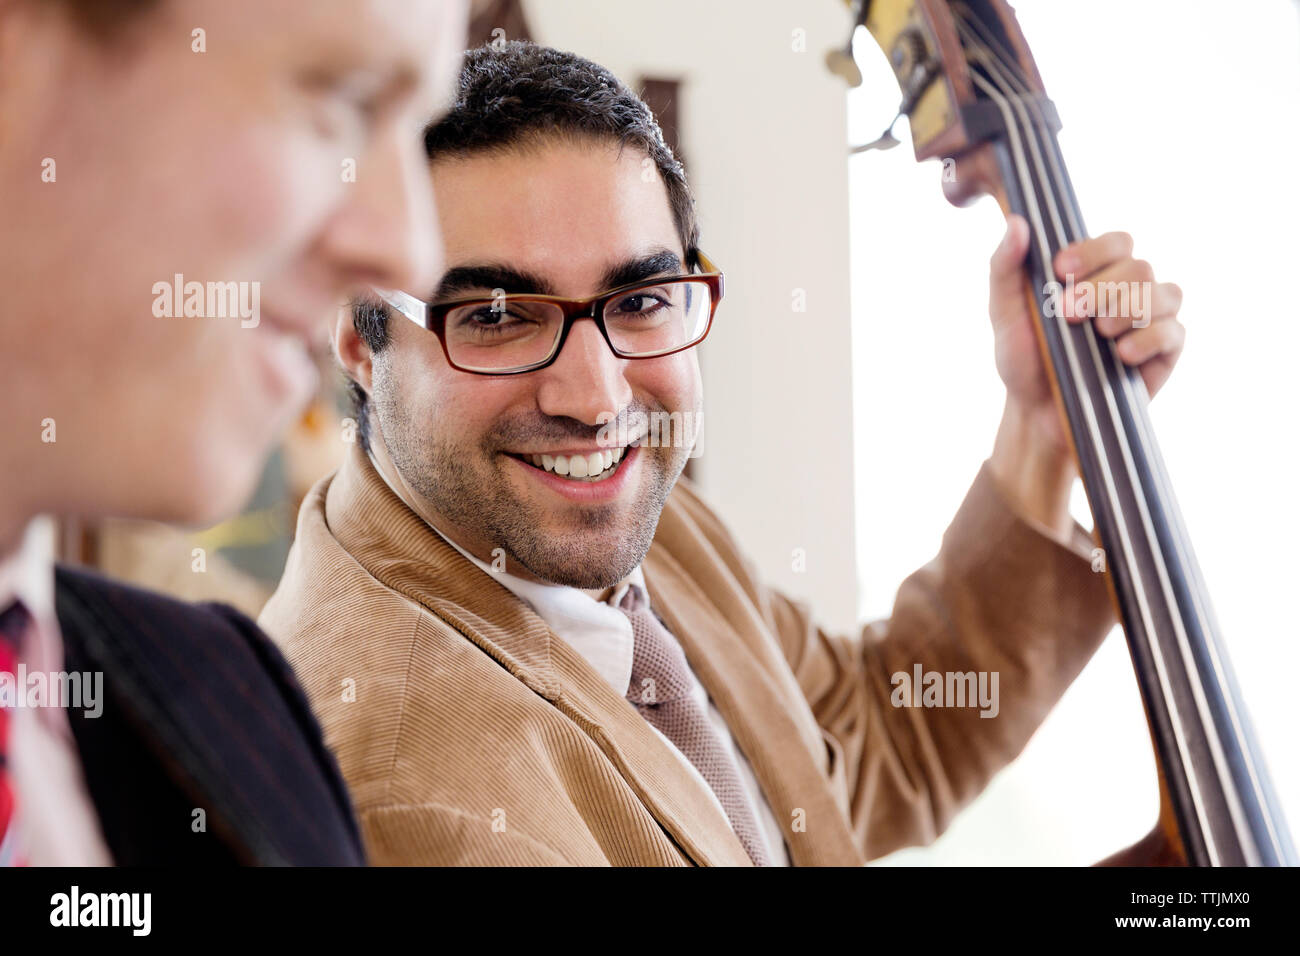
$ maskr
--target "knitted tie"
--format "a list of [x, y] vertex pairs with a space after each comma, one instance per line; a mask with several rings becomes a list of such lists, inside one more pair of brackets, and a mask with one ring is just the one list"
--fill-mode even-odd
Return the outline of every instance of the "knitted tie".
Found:
[[645, 594], [635, 585], [631, 585], [619, 605], [631, 622], [634, 636], [633, 665], [627, 698], [650, 724], [671, 741], [699, 772], [718, 798], [734, 831], [756, 866], [771, 865], [757, 824], [744, 793], [737, 766], [710, 722], [705, 708], [691, 698], [692, 680], [685, 654], [677, 641], [650, 609]]
[[[0, 705], [0, 866], [14, 865], [21, 862], [17, 853], [17, 833], [11, 831], [11, 824], [14, 818], [15, 796], [8, 768], [9, 715], [4, 707]], [[0, 614], [0, 673], [16, 674], [19, 648], [31, 622], [30, 615], [22, 603], [15, 601]]]

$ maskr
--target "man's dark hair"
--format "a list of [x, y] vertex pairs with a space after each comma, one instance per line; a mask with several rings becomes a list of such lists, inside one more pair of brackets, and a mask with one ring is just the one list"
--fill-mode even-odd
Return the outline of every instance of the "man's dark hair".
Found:
[[[524, 41], [494, 42], [466, 53], [459, 79], [458, 95], [447, 113], [426, 128], [424, 138], [428, 159], [506, 152], [557, 138], [586, 138], [611, 141], [643, 151], [657, 167], [666, 189], [688, 269], [697, 265], [699, 229], [683, 166], [675, 159], [649, 107], [607, 69], [578, 55]], [[388, 345], [387, 314], [381, 303], [362, 297], [353, 303], [353, 326], [374, 355]], [[369, 449], [368, 397], [357, 382], [348, 381], [362, 446]]]

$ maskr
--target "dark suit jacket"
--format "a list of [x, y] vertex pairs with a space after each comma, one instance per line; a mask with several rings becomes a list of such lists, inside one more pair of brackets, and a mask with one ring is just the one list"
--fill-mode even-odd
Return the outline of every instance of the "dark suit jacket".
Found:
[[[253, 621], [226, 605], [186, 603], [109, 580], [89, 572], [61, 567], [56, 571], [56, 603], [68, 671], [104, 672], [102, 715], [88, 719], [81, 710], [69, 709], [72, 730], [108, 847], [118, 865], [186, 864], [355, 865], [365, 861], [347, 790], [290, 667]], [[198, 809], [205, 811], [206, 831], [194, 827]]]

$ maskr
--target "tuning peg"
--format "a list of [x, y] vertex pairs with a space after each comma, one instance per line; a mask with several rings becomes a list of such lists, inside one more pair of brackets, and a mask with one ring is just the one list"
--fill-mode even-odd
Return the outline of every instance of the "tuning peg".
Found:
[[861, 72], [855, 61], [852, 50], [853, 46], [853, 38], [859, 27], [865, 26], [872, 0], [849, 0], [852, 16], [852, 25], [844, 48], [829, 50], [825, 56], [825, 63], [831, 73], [844, 79], [850, 89], [861, 86], [863, 79]]
[[857, 88], [862, 84], [863, 78], [861, 72], [854, 59], [850, 42], [850, 46], [844, 49], [830, 49], [825, 56], [825, 63], [831, 73], [844, 79], [850, 88]]
[[850, 155], [875, 150], [887, 150], [899, 145], [900, 141], [893, 135], [892, 130], [903, 113], [900, 111], [889, 125], [877, 139], [868, 143], [850, 148]]

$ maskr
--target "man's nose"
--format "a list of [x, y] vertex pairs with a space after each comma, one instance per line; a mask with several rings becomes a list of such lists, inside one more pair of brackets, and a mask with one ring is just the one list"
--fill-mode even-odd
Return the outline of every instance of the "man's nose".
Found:
[[593, 426], [603, 424], [626, 407], [631, 401], [632, 391], [624, 373], [629, 361], [614, 355], [594, 321], [579, 319], [574, 323], [559, 355], [554, 363], [536, 373], [541, 379], [537, 394], [540, 411], [551, 416], [566, 416]]
[[402, 290], [424, 298], [442, 271], [444, 251], [437, 220], [431, 177], [420, 137], [402, 137], [396, 128], [374, 144], [359, 164], [356, 181], [347, 187], [353, 191], [331, 225], [327, 238], [328, 254], [350, 292], [360, 285]]

